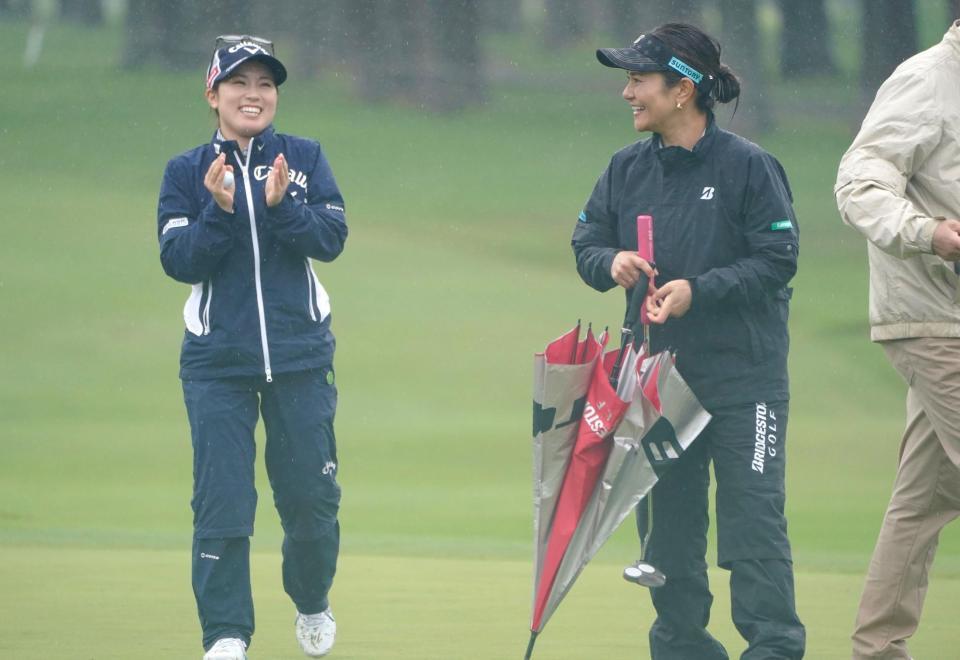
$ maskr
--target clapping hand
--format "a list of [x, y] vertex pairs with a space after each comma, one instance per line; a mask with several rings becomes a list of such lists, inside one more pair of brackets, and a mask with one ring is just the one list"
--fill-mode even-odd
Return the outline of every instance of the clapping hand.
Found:
[[281, 202], [286, 192], [289, 182], [289, 168], [287, 163], [283, 154], [279, 154], [274, 161], [272, 169], [267, 179], [265, 189], [266, 203], [268, 207], [273, 207]]
[[[235, 185], [232, 181], [233, 166], [226, 165], [226, 156], [222, 152], [210, 165], [204, 179], [204, 185], [211, 194], [218, 205], [226, 212], [233, 213], [234, 209], [234, 199]], [[229, 171], [230, 175], [229, 186], [225, 186], [225, 176]]]

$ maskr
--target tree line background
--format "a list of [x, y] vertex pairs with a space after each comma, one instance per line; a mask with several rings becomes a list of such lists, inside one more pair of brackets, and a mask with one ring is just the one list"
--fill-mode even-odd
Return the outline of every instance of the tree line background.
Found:
[[[269, 3], [244, 0], [0, 0], [0, 18], [30, 19], [33, 25], [24, 58], [25, 67], [41, 53], [44, 27], [57, 20], [97, 25], [109, 20], [124, 21], [124, 44], [116, 62], [126, 70], [160, 67], [175, 70], [193, 70], [209, 56], [215, 35], [227, 33], [268, 35], [284, 47], [278, 54], [300, 79], [332, 72], [347, 73], [357, 94], [366, 101], [411, 103], [433, 112], [453, 112], [482, 103], [497, 72], [490, 62], [496, 35], [525, 34], [546, 59], [575, 47], [629, 44], [641, 31], [671, 20], [696, 23], [716, 35], [725, 46], [723, 56], [750, 89], [739, 108], [744, 122], [758, 130], [773, 128], [775, 118], [766, 92], [774, 82], [839, 76], [833, 20], [839, 11], [856, 11], [859, 103], [865, 106], [891, 70], [918, 50], [917, 9], [941, 12], [944, 31], [949, 22], [960, 17], [960, 0], [275, 0]], [[764, 56], [762, 16], [776, 15], [776, 62]]]

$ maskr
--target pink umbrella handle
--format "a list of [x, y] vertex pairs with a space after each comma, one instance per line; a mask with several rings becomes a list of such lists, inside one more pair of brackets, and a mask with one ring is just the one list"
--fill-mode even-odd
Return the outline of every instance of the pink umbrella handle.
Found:
[[[638, 255], [649, 263], [654, 264], [653, 231], [653, 218], [649, 215], [638, 215], [637, 220]], [[645, 304], [640, 308], [640, 321], [645, 327], [649, 322]]]

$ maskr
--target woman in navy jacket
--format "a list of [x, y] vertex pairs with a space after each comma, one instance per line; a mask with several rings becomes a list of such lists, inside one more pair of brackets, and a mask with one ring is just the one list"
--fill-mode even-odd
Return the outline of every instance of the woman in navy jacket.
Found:
[[[710, 462], [717, 477], [718, 562], [731, 572], [732, 617], [749, 645], [742, 658], [802, 658], [806, 635], [795, 610], [792, 564], [784, 514], [785, 437], [789, 394], [787, 371], [789, 282], [797, 268], [798, 234], [789, 185], [780, 163], [758, 146], [715, 125], [712, 107], [739, 96], [739, 80], [720, 60], [720, 44], [694, 26], [670, 23], [643, 35], [627, 48], [598, 50], [600, 63], [627, 71], [623, 96], [632, 111], [634, 128], [653, 135], [616, 152], [579, 217], [572, 240], [580, 276], [594, 289], [633, 288], [642, 272], [656, 281], [647, 300], [652, 351], [673, 350], [678, 370], [713, 417], [711, 423], [654, 487], [652, 494], [653, 527], [646, 559], [664, 571], [667, 583], [651, 590], [657, 618], [649, 634], [653, 658], [726, 659], [726, 649], [706, 631], [711, 602], [705, 562]], [[656, 268], [637, 255], [637, 215], [653, 215]]]
[[334, 643], [335, 625], [328, 600], [339, 548], [337, 457], [333, 424], [337, 398], [333, 370], [334, 338], [331, 332], [330, 302], [312, 267], [311, 259], [328, 262], [340, 255], [347, 235], [343, 201], [319, 143], [275, 132], [272, 125], [278, 102], [278, 88], [288, 76], [269, 41], [248, 36], [219, 38], [206, 77], [206, 98], [219, 123], [212, 141], [171, 159], [165, 171], [159, 199], [158, 234], [162, 266], [169, 277], [192, 286], [183, 312], [185, 325], [180, 371], [194, 450], [194, 495], [193, 583], [207, 660], [242, 660], [255, 628], [249, 571], [249, 545], [257, 499], [254, 483], [254, 429], [261, 413], [266, 427], [265, 465], [283, 528], [283, 583], [297, 610], [295, 631], [304, 653], [315, 658], [327, 654]]

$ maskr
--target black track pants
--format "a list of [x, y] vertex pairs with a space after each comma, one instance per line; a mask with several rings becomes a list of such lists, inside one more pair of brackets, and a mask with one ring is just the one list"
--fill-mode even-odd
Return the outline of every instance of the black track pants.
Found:
[[794, 660], [804, 657], [805, 631], [795, 611], [793, 571], [784, 510], [785, 443], [788, 408], [786, 401], [733, 406], [712, 411], [712, 421], [684, 455], [661, 478], [652, 493], [653, 526], [646, 558], [667, 574], [667, 584], [650, 592], [658, 615], [649, 635], [653, 660], [718, 660], [728, 658], [725, 648], [706, 631], [712, 599], [708, 583], [705, 556], [707, 547], [709, 466], [712, 460], [717, 480], [717, 504], [718, 564], [731, 571], [732, 614], [736, 627], [749, 644], [743, 660]]

